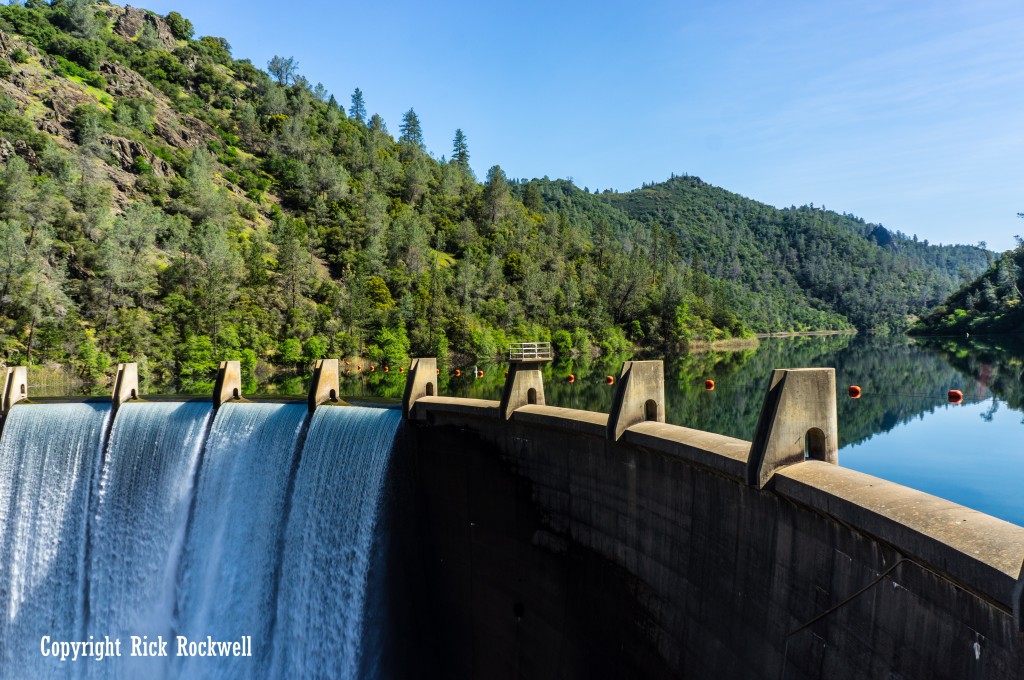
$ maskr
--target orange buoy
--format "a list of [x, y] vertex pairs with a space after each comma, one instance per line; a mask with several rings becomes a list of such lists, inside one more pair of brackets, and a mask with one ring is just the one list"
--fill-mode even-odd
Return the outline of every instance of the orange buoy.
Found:
[[508, 371], [505, 371], [504, 373], [504, 377], [508, 377]]
[[705, 389], [708, 391], [713, 391], [715, 388], [715, 384], [714, 380], [708, 379], [706, 380], [705, 381]]
[[478, 370], [477, 373], [476, 377], [479, 378], [480, 378], [484, 377], [484, 373], [482, 370]]
[[948, 391], [947, 396], [949, 402], [953, 404], [960, 404], [963, 400], [963, 393], [959, 390], [954, 389]]
[[574, 374], [569, 374], [566, 378], [567, 382], [571, 384], [575, 382], [575, 378]]
[[436, 369], [436, 375], [440, 376], [440, 369]]
[[376, 366], [372, 365], [370, 367], [370, 372], [375, 372], [375, 367]]
[[344, 363], [345, 363], [345, 366], [349, 366], [350, 364], [350, 362], [346, 360]]
[[399, 368], [399, 372], [402, 373], [404, 373], [405, 368], [400, 366]]
[[357, 365], [357, 371], [361, 371], [362, 370], [362, 366], [361, 365]]
[[849, 397], [853, 399], [857, 399], [861, 397], [862, 391], [860, 387], [856, 385], [850, 385], [848, 391]]
[[385, 373], [388, 373], [389, 371], [389, 366], [385, 365], [383, 370], [384, 370]]
[[610, 375], [606, 376], [605, 381], [607, 385], [612, 385], [614, 382], [614, 377]]
[[461, 371], [460, 369], [456, 369], [455, 372], [455, 377], [460, 377], [461, 375]]
[[345, 374], [347, 375], [351, 373], [351, 369], [347, 368], [345, 370]]

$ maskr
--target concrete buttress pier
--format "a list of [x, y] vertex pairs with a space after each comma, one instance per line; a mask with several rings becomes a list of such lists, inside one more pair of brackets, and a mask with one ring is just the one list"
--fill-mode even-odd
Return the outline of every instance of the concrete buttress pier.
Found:
[[117, 365], [117, 372], [114, 383], [114, 387], [112, 395], [112, 406], [115, 411], [126, 401], [134, 400], [139, 398], [139, 389], [138, 370], [137, 363], [122, 363]]
[[412, 408], [417, 400], [424, 397], [431, 397], [437, 395], [437, 363], [435, 358], [416, 358], [412, 360], [407, 378], [402, 404], [403, 417], [407, 419], [411, 418]]
[[608, 438], [614, 441], [619, 440], [627, 429], [636, 424], [649, 421], [665, 422], [665, 401], [663, 361], [625, 361], [617, 386], [608, 420], [607, 433]]
[[213, 396], [213, 405], [215, 410], [228, 401], [241, 399], [241, 373], [239, 361], [221, 361], [217, 374]]
[[529, 362], [522, 362], [512, 361], [510, 365], [508, 375], [505, 382], [499, 408], [502, 420], [509, 420], [516, 410], [528, 405], [545, 405], [545, 399], [542, 368], [542, 363], [533, 361]]
[[319, 404], [339, 401], [340, 388], [339, 367], [339, 359], [322, 359], [315, 362], [308, 398], [308, 409], [311, 414]]
[[13, 405], [19, 401], [27, 399], [28, 395], [27, 366], [13, 366], [7, 367], [3, 392], [0, 396], [0, 416], [5, 416]]
[[748, 462], [748, 483], [763, 488], [778, 469], [810, 458], [834, 464], [838, 464], [838, 436], [835, 370], [831, 368], [808, 368], [804, 369], [776, 369], [772, 372], [755, 433]]

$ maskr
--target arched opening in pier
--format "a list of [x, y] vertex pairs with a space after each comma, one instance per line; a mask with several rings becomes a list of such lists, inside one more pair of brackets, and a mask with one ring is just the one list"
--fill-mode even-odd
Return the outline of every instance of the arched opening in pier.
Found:
[[807, 431], [805, 438], [805, 459], [811, 459], [827, 461], [826, 446], [826, 437], [824, 432], [818, 428], [812, 428]]
[[232, 398], [235, 399], [239, 399], [240, 397], [240, 393], [238, 388], [233, 388], [232, 391]]
[[645, 421], [657, 421], [658, 417], [658, 406], [655, 400], [647, 400], [644, 406]]
[[434, 385], [431, 381], [426, 384], [425, 392], [426, 396], [434, 396]]
[[536, 388], [529, 388], [527, 395], [527, 403], [532, 405], [533, 404], [537, 404], [537, 392]]

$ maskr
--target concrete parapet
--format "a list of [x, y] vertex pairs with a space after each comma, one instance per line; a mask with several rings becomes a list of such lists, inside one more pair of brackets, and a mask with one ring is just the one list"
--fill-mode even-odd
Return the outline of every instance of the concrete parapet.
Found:
[[12, 406], [19, 401], [27, 399], [28, 395], [27, 374], [27, 367], [23, 366], [7, 367], [5, 382], [3, 392], [0, 396], [0, 415], [6, 415]]
[[241, 399], [241, 374], [239, 361], [222, 361], [218, 370], [213, 396], [213, 405], [215, 410], [228, 401]]
[[339, 400], [340, 387], [339, 376], [339, 359], [322, 359], [315, 362], [310, 388], [308, 395], [308, 409], [311, 414], [318, 405], [328, 402], [335, 402]]
[[545, 400], [542, 370], [542, 363], [524, 361], [524, 362], [511, 362], [504, 386], [500, 404], [501, 417], [505, 420], [510, 419], [516, 410], [528, 405], [545, 405]]
[[422, 397], [416, 401], [420, 407], [410, 412], [410, 416], [413, 420], [430, 422], [438, 415], [450, 414], [460, 416], [469, 416], [474, 418], [493, 419], [498, 418], [500, 401], [467, 398], [440, 397]]
[[640, 423], [650, 421], [665, 422], [665, 398], [663, 361], [655, 361], [628, 361], [624, 363], [617, 386], [608, 420], [607, 437], [614, 441], [619, 440], [627, 428]]
[[805, 369], [775, 369], [771, 376], [748, 458], [747, 467], [747, 483], [763, 488], [777, 469], [811, 458], [834, 464], [838, 463], [837, 413], [835, 370], [831, 368], [809, 368]]
[[121, 363], [117, 365], [117, 370], [112, 397], [112, 405], [114, 410], [118, 409], [122, 403], [139, 398], [139, 392], [138, 369], [136, 363]]
[[407, 419], [411, 418], [412, 407], [418, 399], [425, 397], [432, 397], [437, 395], [437, 363], [436, 358], [414, 358], [411, 363], [407, 378], [402, 404], [403, 417]]

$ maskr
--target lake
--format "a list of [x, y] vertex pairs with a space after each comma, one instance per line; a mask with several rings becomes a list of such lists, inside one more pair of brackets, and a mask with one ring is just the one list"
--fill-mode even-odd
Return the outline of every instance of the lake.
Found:
[[[1024, 526], [1024, 382], [1024, 349], [1004, 339], [912, 339], [901, 336], [837, 335], [762, 339], [759, 348], [735, 352], [701, 352], [666, 360], [666, 422], [751, 440], [772, 368], [835, 367], [838, 386], [839, 464], [945, 498]], [[606, 375], [618, 376], [625, 356], [606, 360], [553, 362], [544, 368], [547, 404], [605, 412], [610, 409], [614, 387], [606, 384]], [[439, 380], [441, 395], [499, 399], [506, 369], [503, 364], [479, 364], [484, 378], [473, 377], [472, 367], [463, 367], [458, 378], [448, 366]], [[393, 372], [365, 377], [343, 376], [342, 392], [354, 398], [373, 396], [400, 398], [405, 376]], [[950, 405], [946, 395], [951, 388], [964, 392], [963, 404]], [[852, 384], [862, 388], [862, 397], [851, 400], [846, 389]], [[705, 390], [705, 379], [715, 380], [715, 390]], [[576, 377], [572, 384], [565, 379], [570, 373]]]

